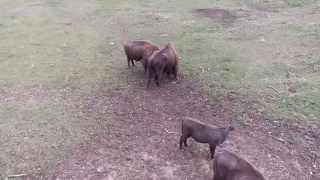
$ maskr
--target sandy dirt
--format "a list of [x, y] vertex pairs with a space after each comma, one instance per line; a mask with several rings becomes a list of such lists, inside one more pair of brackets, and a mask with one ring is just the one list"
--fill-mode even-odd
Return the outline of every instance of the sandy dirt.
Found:
[[[101, 89], [97, 94], [82, 98], [79, 107], [89, 119], [95, 118], [103, 120], [106, 114], [112, 114], [112, 120], [107, 127], [101, 127], [96, 130], [95, 138], [77, 148], [73, 156], [60, 162], [58, 166], [43, 174], [26, 177], [26, 179], [103, 179], [107, 180], [116, 179], [211, 179], [213, 175], [212, 166], [207, 145], [199, 144], [189, 139], [190, 146], [180, 151], [178, 147], [178, 142], [180, 135], [180, 127], [181, 119], [186, 116], [195, 118], [218, 127], [222, 127], [234, 122], [236, 130], [232, 132], [230, 138], [216, 150], [226, 149], [236, 153], [250, 162], [269, 179], [286, 180], [290, 179], [295, 180], [315, 180], [319, 172], [319, 154], [315, 151], [320, 143], [316, 138], [319, 134], [317, 129], [309, 130], [260, 119], [253, 111], [246, 114], [251, 121], [246, 124], [237, 124], [232, 115], [232, 111], [228, 105], [233, 99], [232, 94], [226, 97], [224, 104], [211, 104], [195, 83], [183, 79], [176, 82], [167, 81], [160, 89], [153, 87], [147, 91], [144, 81], [130, 83], [128, 88], [108, 90]], [[292, 133], [307, 139], [307, 143], [293, 145], [284, 140], [287, 134]]]

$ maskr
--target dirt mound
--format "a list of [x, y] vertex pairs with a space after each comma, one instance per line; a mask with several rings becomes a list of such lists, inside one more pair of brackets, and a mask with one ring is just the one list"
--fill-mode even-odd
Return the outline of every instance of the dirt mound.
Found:
[[232, 24], [237, 18], [237, 16], [233, 13], [227, 10], [218, 8], [200, 8], [202, 9], [197, 9], [196, 8], [195, 13], [201, 16], [209, 18], [219, 23], [226, 24]]

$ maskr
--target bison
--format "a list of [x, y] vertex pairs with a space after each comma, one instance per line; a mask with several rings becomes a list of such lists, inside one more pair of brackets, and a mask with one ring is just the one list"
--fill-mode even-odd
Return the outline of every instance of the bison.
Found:
[[178, 63], [178, 56], [175, 48], [173, 44], [172, 43], [168, 43], [163, 49], [159, 50], [153, 52], [151, 56], [148, 57], [147, 64], [148, 80], [147, 87], [151, 86], [150, 85], [151, 79], [154, 78], [155, 82], [159, 88], [160, 85], [159, 81], [162, 77], [163, 73], [165, 73], [170, 76], [172, 74], [173, 74], [175, 79], [177, 79]]
[[226, 139], [230, 131], [234, 130], [234, 126], [230, 126], [225, 128], [215, 128], [209, 125], [203, 123], [195, 119], [188, 117], [186, 117], [186, 118], [182, 120], [182, 135], [181, 135], [179, 144], [181, 150], [183, 143], [186, 147], [187, 145], [187, 140], [190, 136], [191, 137], [196, 141], [200, 143], [208, 143], [210, 148], [211, 156], [212, 159], [214, 156], [215, 151], [216, 147], [217, 146], [223, 143]]
[[155, 50], [159, 50], [159, 47], [153, 43], [149, 41], [141, 40], [137, 40], [133, 41], [129, 41], [123, 45], [124, 50], [127, 57], [128, 67], [130, 67], [130, 60], [132, 64], [132, 66], [135, 66], [134, 61], [134, 60], [139, 61], [141, 61], [144, 67], [145, 73], [146, 71], [147, 66], [146, 62], [148, 58]]
[[221, 150], [223, 151], [216, 153], [213, 164], [214, 175], [213, 180], [265, 180], [265, 179], [262, 174], [258, 172], [255, 168], [246, 161], [237, 156], [236, 155], [225, 150]]

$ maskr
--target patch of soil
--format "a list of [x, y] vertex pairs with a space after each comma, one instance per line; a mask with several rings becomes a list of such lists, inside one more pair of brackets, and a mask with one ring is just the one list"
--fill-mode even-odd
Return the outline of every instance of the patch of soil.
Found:
[[228, 25], [232, 24], [237, 18], [237, 16], [233, 13], [227, 10], [218, 8], [204, 8], [202, 9], [197, 9], [196, 8], [195, 13], [201, 16], [209, 18], [216, 22], [223, 24]]
[[287, 5], [287, 3], [283, 1], [279, 0], [281, 1], [277, 0], [279, 1], [269, 1], [268, 3], [268, 1], [256, 3], [249, 4], [250, 7], [259, 11], [268, 12], [280, 12], [281, 10], [282, 9], [286, 7]]
[[18, 104], [25, 105], [29, 105], [38, 103], [47, 102], [53, 103], [55, 104], [62, 101], [62, 100], [67, 98], [67, 94], [70, 93], [69, 90], [64, 89], [60, 90], [51, 90], [38, 86], [33, 86], [35, 87], [27, 88], [23, 89], [23, 88], [9, 89], [5, 89], [5, 88], [1, 89], [0, 98], [0, 103], [7, 103], [14, 102]]
[[[79, 101], [79, 108], [88, 119], [99, 119], [109, 124], [96, 130], [95, 134], [91, 141], [82, 145], [75, 151], [73, 156], [59, 163], [57, 167], [44, 174], [32, 177], [28, 179], [54, 179], [65, 180], [87, 179], [94, 180], [102, 179], [106, 180], [139, 179], [170, 179], [175, 180], [194, 179], [209, 180], [213, 177], [212, 162], [209, 158], [209, 151], [207, 145], [195, 143], [193, 140], [189, 140], [189, 146], [181, 151], [178, 146], [181, 119], [187, 115], [213, 125], [221, 127], [228, 125], [234, 118], [230, 103], [227, 97], [223, 103], [211, 104], [208, 98], [200, 89], [198, 85], [185, 79], [172, 83], [163, 83], [161, 88], [152, 87], [146, 90], [144, 81], [134, 82], [129, 82], [128, 87], [108, 90], [103, 87], [92, 96], [82, 97]], [[250, 162], [270, 180], [308, 180], [319, 175], [319, 158], [314, 157], [309, 150], [313, 148], [317, 149], [320, 144], [319, 139], [308, 139], [313, 142], [307, 145], [299, 144], [291, 144], [284, 141], [279, 141], [278, 137], [285, 138], [278, 134], [284, 134], [299, 133], [298, 128], [270, 124], [268, 120], [261, 120], [253, 111], [247, 114], [250, 123], [245, 124], [235, 121], [236, 130], [232, 132], [228, 140], [217, 150], [226, 149], [237, 154]]]

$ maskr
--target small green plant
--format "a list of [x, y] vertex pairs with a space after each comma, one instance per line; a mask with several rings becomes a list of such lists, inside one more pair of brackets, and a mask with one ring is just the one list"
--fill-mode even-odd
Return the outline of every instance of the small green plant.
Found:
[[304, 6], [304, 5], [312, 2], [314, 0], [286, 0], [287, 4], [291, 7], [299, 7]]

